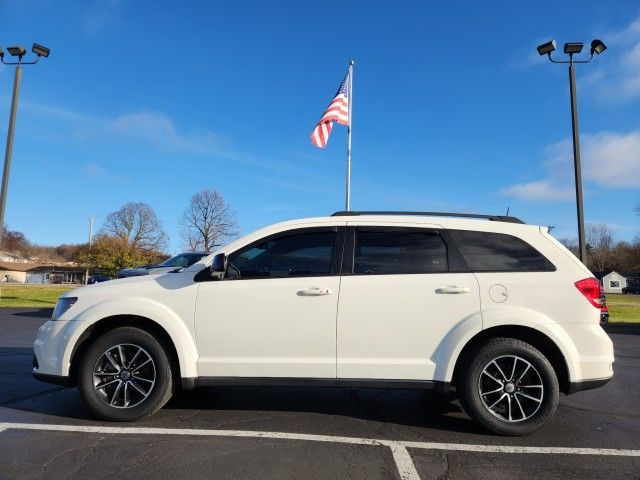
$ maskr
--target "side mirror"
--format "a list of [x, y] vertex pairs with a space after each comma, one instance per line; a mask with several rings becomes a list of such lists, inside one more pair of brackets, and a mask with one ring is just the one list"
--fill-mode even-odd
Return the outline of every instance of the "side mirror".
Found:
[[225, 254], [222, 253], [215, 255], [209, 268], [210, 273], [210, 277], [218, 280], [222, 279], [226, 271], [227, 263], [227, 259]]

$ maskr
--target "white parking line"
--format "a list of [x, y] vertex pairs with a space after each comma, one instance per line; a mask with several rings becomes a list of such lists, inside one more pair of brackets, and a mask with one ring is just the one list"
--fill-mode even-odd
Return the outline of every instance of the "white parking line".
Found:
[[390, 447], [397, 467], [402, 480], [420, 480], [419, 475], [414, 465], [411, 457], [407, 449], [403, 446], [399, 444], [395, 444]]
[[596, 448], [568, 447], [536, 447], [468, 444], [424, 442], [399, 442], [407, 448], [438, 450], [459, 451], [493, 453], [518, 454], [549, 454], [556, 455], [561, 454], [574, 455], [615, 456], [634, 457], [640, 457], [640, 450], [634, 449], [618, 449]]
[[0, 423], [0, 429], [6, 429], [71, 432], [88, 433], [113, 434], [164, 435], [193, 436], [240, 437], [309, 441], [384, 446], [394, 442], [363, 438], [278, 432], [237, 430], [188, 429], [142, 427], [117, 427], [94, 425], [35, 424], [29, 423]]
[[415, 449], [478, 452], [510, 454], [554, 454], [640, 457], [640, 450], [630, 449], [619, 449], [567, 447], [536, 447], [424, 442], [404, 441], [295, 433], [262, 431], [164, 428], [140, 427], [120, 427], [79, 425], [12, 423], [0, 423], [0, 433], [11, 429], [26, 430], [108, 434], [131, 435], [167, 435], [190, 436], [234, 437], [306, 441], [379, 446], [390, 448], [402, 480], [419, 480], [419, 476], [407, 449]]

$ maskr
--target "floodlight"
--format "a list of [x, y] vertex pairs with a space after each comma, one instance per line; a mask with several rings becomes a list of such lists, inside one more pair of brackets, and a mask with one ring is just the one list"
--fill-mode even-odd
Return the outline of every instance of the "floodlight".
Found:
[[591, 54], [593, 55], [594, 53], [599, 55], [600, 54], [607, 48], [605, 44], [600, 40], [596, 39], [591, 42]]
[[36, 54], [39, 57], [48, 57], [50, 53], [50, 49], [36, 43], [33, 43], [32, 50], [32, 52]]
[[23, 57], [26, 53], [26, 49], [24, 47], [20, 46], [10, 46], [12, 47], [7, 47], [8, 52], [13, 56]]
[[537, 50], [540, 55], [550, 54], [552, 52], [556, 49], [556, 44], [555, 40], [552, 40], [548, 42], [543, 44], [542, 44], [537, 47]]
[[583, 48], [583, 43], [581, 42], [569, 42], [564, 44], [564, 53], [572, 55], [573, 54], [577, 54], [581, 52]]

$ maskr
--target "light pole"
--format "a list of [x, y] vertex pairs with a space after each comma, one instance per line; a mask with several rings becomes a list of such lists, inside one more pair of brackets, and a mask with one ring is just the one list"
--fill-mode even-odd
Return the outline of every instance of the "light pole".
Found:
[[[93, 237], [93, 233], [94, 217], [92, 216], [88, 216], [87, 219], [89, 222], [89, 229], [88, 246], [90, 252], [90, 250], [92, 245]], [[88, 284], [89, 275], [89, 271], [88, 267], [85, 271], [85, 284]]]
[[584, 220], [582, 186], [578, 120], [576, 90], [575, 73], [575, 64], [589, 63], [593, 58], [595, 54], [599, 55], [608, 47], [600, 40], [596, 39], [591, 42], [590, 55], [588, 59], [582, 60], [574, 60], [572, 55], [581, 53], [584, 44], [580, 42], [573, 42], [565, 43], [563, 52], [569, 56], [568, 60], [559, 61], [552, 58], [551, 54], [556, 48], [555, 40], [548, 42], [537, 47], [537, 50], [540, 55], [547, 55], [549, 59], [552, 63], [563, 64], [569, 64], [569, 70], [570, 98], [571, 110], [575, 184], [578, 225], [579, 257], [582, 262], [586, 265], [587, 261]]
[[93, 234], [94, 217], [92, 216], [88, 216], [87, 218], [89, 222], [89, 243], [88, 241], [89, 248], [92, 246]]
[[[2, 182], [0, 194], [0, 232], [4, 233], [4, 217], [10, 170], [16, 117], [20, 86], [22, 71], [22, 65], [28, 65], [37, 63], [40, 57], [48, 57], [50, 53], [50, 49], [38, 44], [34, 43], [32, 47], [32, 51], [36, 56], [35, 60], [28, 62], [21, 60], [26, 53], [26, 48], [18, 46], [7, 47], [9, 54], [18, 58], [18, 62], [5, 62], [4, 57], [4, 52], [0, 47], [0, 60], [3, 64], [10, 65], [16, 65], [13, 87], [13, 90], [6, 146]], [[0, 249], [2, 246], [2, 235], [0, 235]]]

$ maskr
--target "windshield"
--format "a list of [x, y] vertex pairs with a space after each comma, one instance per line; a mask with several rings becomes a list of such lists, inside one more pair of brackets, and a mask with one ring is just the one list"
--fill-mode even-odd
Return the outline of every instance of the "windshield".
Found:
[[185, 268], [192, 265], [208, 254], [202, 253], [185, 253], [172, 257], [155, 266], [157, 267]]

